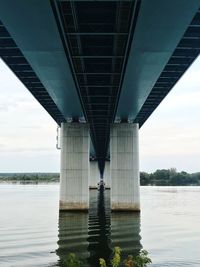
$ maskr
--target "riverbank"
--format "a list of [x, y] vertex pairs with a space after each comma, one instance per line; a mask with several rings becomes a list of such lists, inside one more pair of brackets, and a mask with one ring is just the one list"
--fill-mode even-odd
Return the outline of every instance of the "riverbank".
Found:
[[[188, 173], [184, 171], [177, 172], [175, 168], [165, 169], [157, 170], [153, 173], [141, 172], [140, 175], [140, 184], [143, 186], [200, 186], [200, 172], [194, 173]], [[4, 182], [13, 183], [27, 184], [50, 183], [58, 183], [60, 179], [60, 173], [0, 173], [0, 183], [6, 183]]]
[[13, 183], [28, 184], [49, 183], [55, 183], [59, 182], [59, 173], [0, 173], [0, 183], [6, 183], [4, 182]]
[[172, 168], [168, 169], [159, 169], [152, 173], [141, 172], [140, 175], [140, 184], [144, 186], [193, 186], [200, 186], [200, 172], [194, 173], [188, 173], [184, 171], [178, 172], [177, 172], [176, 168]]

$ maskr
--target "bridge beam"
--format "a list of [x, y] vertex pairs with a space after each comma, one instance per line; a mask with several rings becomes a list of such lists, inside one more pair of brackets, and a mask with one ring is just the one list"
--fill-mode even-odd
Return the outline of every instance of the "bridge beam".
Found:
[[88, 183], [89, 171], [89, 127], [87, 124], [75, 123], [61, 123], [61, 160], [60, 183], [60, 210], [87, 210], [89, 207], [89, 187]]
[[138, 132], [138, 124], [120, 123], [122, 124], [113, 124], [111, 127], [110, 145], [111, 157], [111, 196], [111, 206], [112, 210], [127, 211], [139, 211], [140, 209], [139, 181], [139, 155]]

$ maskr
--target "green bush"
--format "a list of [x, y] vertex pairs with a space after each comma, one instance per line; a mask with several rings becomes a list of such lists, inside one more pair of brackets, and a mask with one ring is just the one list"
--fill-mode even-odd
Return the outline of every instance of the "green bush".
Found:
[[79, 267], [81, 266], [81, 262], [77, 259], [75, 254], [74, 253], [70, 253], [66, 258], [62, 260], [62, 265], [65, 267]]
[[[148, 256], [148, 252], [145, 250], [141, 250], [139, 254], [135, 257], [131, 256], [133, 255], [128, 255], [126, 259], [122, 262], [121, 259], [121, 248], [119, 247], [115, 247], [114, 250], [113, 257], [110, 262], [110, 265], [113, 267], [117, 267], [121, 266], [128, 267], [145, 267], [150, 264], [151, 264], [152, 261], [151, 260]], [[73, 253], [71, 253], [67, 255], [66, 258], [61, 261], [63, 267], [81, 267], [81, 262], [77, 259], [75, 254]], [[107, 267], [106, 261], [102, 258], [99, 259], [100, 267]]]
[[148, 256], [148, 252], [145, 250], [141, 250], [138, 256], [137, 256], [133, 259], [135, 263], [135, 266], [138, 267], [145, 267], [153, 262], [151, 260]]
[[121, 261], [121, 248], [119, 247], [115, 247], [114, 250], [114, 255], [112, 261], [111, 259], [111, 263], [112, 267], [118, 267]]
[[[139, 254], [135, 257], [131, 256], [133, 255], [128, 255], [127, 259], [123, 262], [123, 266], [128, 267], [145, 267], [150, 264], [151, 264], [152, 261], [151, 260], [148, 256], [148, 252], [145, 250], [141, 250]], [[121, 265], [121, 250], [119, 247], [115, 247], [114, 249], [114, 253], [113, 257], [110, 262], [112, 267], [117, 267]], [[105, 260], [102, 258], [99, 259], [100, 265], [102, 267], [107, 267]]]

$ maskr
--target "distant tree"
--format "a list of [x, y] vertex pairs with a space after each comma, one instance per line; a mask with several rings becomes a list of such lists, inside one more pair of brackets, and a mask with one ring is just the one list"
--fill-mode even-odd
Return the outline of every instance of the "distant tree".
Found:
[[149, 174], [145, 172], [141, 172], [140, 175], [140, 181], [141, 185], [147, 185], [151, 184], [151, 181], [149, 180], [150, 176]]
[[169, 179], [176, 175], [177, 173], [177, 172], [176, 168], [173, 167], [169, 169]]
[[191, 181], [190, 180], [190, 175], [186, 172], [181, 172], [179, 173], [178, 173], [172, 177], [171, 176], [170, 183], [172, 185], [189, 185]]
[[170, 176], [170, 171], [165, 169], [160, 169], [156, 170], [151, 176], [151, 179], [156, 180], [168, 180]]

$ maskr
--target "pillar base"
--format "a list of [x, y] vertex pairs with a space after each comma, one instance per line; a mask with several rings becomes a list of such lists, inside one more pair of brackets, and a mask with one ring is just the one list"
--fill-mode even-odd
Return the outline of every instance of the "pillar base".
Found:
[[89, 189], [91, 190], [95, 190], [99, 188], [96, 186], [90, 186]]
[[84, 202], [86, 203], [80, 203], [70, 202], [72, 203], [68, 202], [60, 201], [59, 204], [59, 210], [62, 211], [88, 211], [89, 208], [88, 203]]
[[139, 212], [140, 210], [140, 206], [139, 204], [125, 203], [112, 203], [111, 206], [111, 210], [115, 212], [115, 211], [119, 211], [119, 212], [123, 211], [127, 212], [128, 211], [135, 212]]

